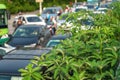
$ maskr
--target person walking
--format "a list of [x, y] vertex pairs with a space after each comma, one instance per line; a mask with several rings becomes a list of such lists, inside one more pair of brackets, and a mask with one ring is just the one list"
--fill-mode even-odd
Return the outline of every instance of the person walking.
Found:
[[23, 23], [20, 17], [19, 16], [17, 23], [17, 25], [14, 31], [20, 26], [23, 24]]
[[53, 33], [55, 36], [56, 32], [57, 22], [55, 18], [56, 17], [52, 17], [53, 26], [52, 27]]
[[18, 26], [22, 25], [22, 21], [20, 17], [19, 16], [17, 23], [17, 27], [20, 27]]
[[46, 23], [50, 21], [50, 14], [51, 13], [47, 12], [46, 21]]

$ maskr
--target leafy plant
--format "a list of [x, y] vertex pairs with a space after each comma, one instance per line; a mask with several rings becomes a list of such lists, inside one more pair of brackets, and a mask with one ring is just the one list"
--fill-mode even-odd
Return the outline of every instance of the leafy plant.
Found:
[[[119, 34], [119, 27], [118, 25], [119, 23], [115, 21], [119, 21], [113, 16], [108, 16], [107, 12], [106, 15], [91, 15], [92, 13], [87, 12], [87, 14], [82, 18], [88, 18], [89, 14], [93, 17], [94, 23], [93, 28], [91, 29], [85, 30], [81, 30], [80, 28], [82, 24], [79, 23], [80, 20], [78, 18], [84, 15], [81, 15], [86, 13], [84, 12], [78, 12], [69, 16], [68, 19], [75, 18], [73, 19], [76, 19], [71, 21], [74, 27], [69, 31], [72, 33], [72, 37], [63, 41], [62, 42], [62, 43], [55, 47], [49, 54], [45, 55], [43, 55], [32, 61], [32, 63], [28, 65], [30, 68], [26, 67], [25, 69], [21, 69], [20, 72], [22, 72], [22, 75], [25, 79], [25, 77], [29, 76], [29, 78], [35, 79], [37, 80], [38, 78], [44, 80], [48, 79], [51, 80], [96, 80], [115, 80], [116, 78], [116, 76], [118, 76], [117, 78], [119, 78], [119, 66], [118, 68], [120, 50], [120, 45], [119, 40], [120, 42], [120, 36], [116, 36]], [[34, 72], [36, 74], [37, 71], [37, 76], [34, 76]], [[61, 30], [65, 33], [67, 33], [63, 31], [65, 30]], [[118, 71], [116, 71], [117, 69], [118, 69]], [[60, 28], [63, 29], [65, 28]], [[25, 71], [25, 76], [24, 74]], [[36, 77], [39, 76], [41, 77]], [[43, 68], [44, 66], [44, 70]], [[31, 72], [32, 70], [32, 74]]]

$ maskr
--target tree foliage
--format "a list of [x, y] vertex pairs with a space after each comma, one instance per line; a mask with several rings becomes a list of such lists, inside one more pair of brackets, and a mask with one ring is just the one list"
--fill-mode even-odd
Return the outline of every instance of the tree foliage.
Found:
[[[49, 54], [45, 55], [45, 54], [39, 57], [35, 57], [35, 60], [32, 60], [30, 64], [23, 69], [18, 70], [21, 72], [22, 72], [23, 79], [28, 78], [28, 80], [31, 78], [34, 80], [37, 80], [36, 77], [37, 79], [39, 74], [39, 78], [38, 80], [118, 80], [120, 79], [120, 64], [118, 68], [117, 68], [120, 58], [120, 45], [119, 40], [120, 42], [120, 36], [118, 36], [120, 28], [119, 23], [120, 21], [113, 10], [112, 11], [105, 14], [100, 14], [96, 15], [89, 12], [88, 11], [86, 16], [86, 12], [83, 12], [73, 13], [68, 17], [74, 19], [72, 22], [74, 27], [71, 29], [70, 30], [71, 34], [72, 32], [72, 36], [70, 38], [63, 41], [50, 52]], [[88, 30], [83, 30], [79, 29], [81, 28], [78, 18], [82, 16], [82, 18], [84, 13], [84, 18], [88, 19], [87, 18], [88, 14], [89, 15], [93, 17], [94, 23], [93, 28]], [[60, 27], [60, 30], [64, 32], [64, 28]], [[36, 67], [32, 69], [32, 66], [29, 65], [35, 65]], [[32, 75], [30, 72], [28, 71], [32, 71]], [[37, 76], [35, 76], [35, 72], [36, 74]], [[44, 66], [44, 70], [43, 68]]]
[[[11, 13], [16, 13], [20, 11], [26, 12], [29, 11], [33, 11], [39, 9], [39, 3], [36, 3], [36, 0], [0, 0], [1, 3], [5, 3], [7, 5], [8, 9]], [[72, 0], [43, 0], [43, 4], [42, 2], [44, 8], [45, 7], [56, 6], [60, 6], [65, 7], [65, 5], [69, 5], [71, 1], [73, 3], [76, 1]], [[81, 1], [87, 1], [85, 0], [78, 0], [78, 2]]]

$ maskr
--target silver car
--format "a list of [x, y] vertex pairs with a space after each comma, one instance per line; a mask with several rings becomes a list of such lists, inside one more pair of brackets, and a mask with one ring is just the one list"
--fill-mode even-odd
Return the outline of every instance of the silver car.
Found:
[[50, 17], [54, 17], [57, 18], [57, 17], [61, 10], [62, 11], [63, 11], [61, 7], [48, 7], [44, 9], [41, 15], [42, 18], [45, 19], [47, 18], [47, 13], [49, 13]]

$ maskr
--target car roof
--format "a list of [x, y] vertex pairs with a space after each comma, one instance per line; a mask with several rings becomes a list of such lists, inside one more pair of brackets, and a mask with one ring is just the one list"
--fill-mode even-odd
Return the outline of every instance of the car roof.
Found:
[[39, 25], [33, 24], [29, 24], [27, 25], [22, 25], [19, 27], [44, 27], [44, 25]]
[[25, 66], [27, 66], [30, 62], [30, 60], [6, 60], [2, 59], [4, 60], [0, 60], [0, 75], [12, 75], [10, 76], [19, 75], [19, 77], [21, 73], [17, 71], [20, 70], [18, 69], [25, 68]]
[[30, 48], [32, 49], [22, 49], [14, 50], [8, 53], [7, 55], [3, 56], [3, 59], [9, 59], [18, 60], [16, 59], [21, 60], [29, 60], [34, 59], [35, 56], [41, 56], [42, 54], [46, 54], [50, 52], [52, 50], [48, 48], [40, 49], [34, 49]]
[[48, 7], [45, 9], [62, 9], [62, 8], [58, 6], [56, 7]]
[[25, 15], [21, 15], [19, 16], [28, 17], [33, 17], [35, 16], [40, 17], [35, 14], [23, 14]]

